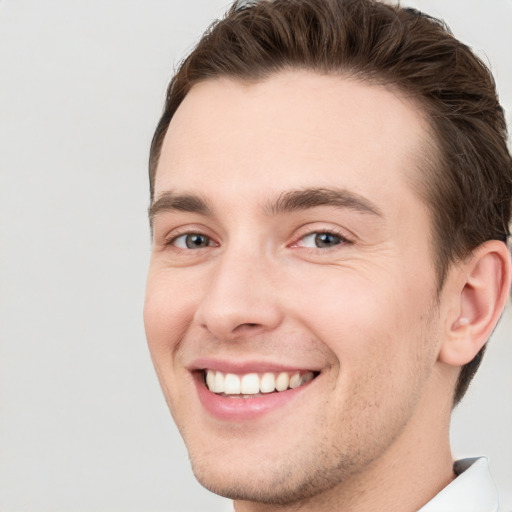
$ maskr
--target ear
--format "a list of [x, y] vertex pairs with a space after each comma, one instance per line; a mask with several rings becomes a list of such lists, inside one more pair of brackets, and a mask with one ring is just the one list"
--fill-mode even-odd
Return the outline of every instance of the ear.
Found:
[[511, 265], [509, 249], [505, 243], [495, 240], [490, 240], [481, 245], [472, 253], [470, 257], [459, 265], [454, 266], [448, 276], [445, 290], [450, 306], [445, 325], [445, 334], [439, 355], [439, 360], [453, 366], [462, 366], [472, 360], [487, 341], [498, 321], [507, 301], [510, 289], [511, 271]]

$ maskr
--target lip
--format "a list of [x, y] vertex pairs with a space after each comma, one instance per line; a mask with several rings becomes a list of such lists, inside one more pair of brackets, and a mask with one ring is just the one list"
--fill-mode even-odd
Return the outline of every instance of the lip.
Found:
[[319, 374], [322, 368], [298, 366], [284, 365], [280, 363], [260, 361], [235, 361], [221, 360], [210, 358], [202, 358], [194, 361], [188, 368], [191, 371], [196, 371], [208, 369], [222, 372], [223, 373], [231, 373], [239, 375], [250, 373], [259, 373], [272, 372], [276, 373], [283, 372], [300, 372], [304, 373], [310, 371]]
[[231, 422], [240, 422], [253, 420], [287, 405], [308, 389], [314, 380], [307, 383], [297, 388], [247, 398], [235, 397], [229, 397], [218, 395], [208, 390], [200, 373], [196, 372], [194, 376], [195, 383], [200, 402], [206, 411], [212, 416], [219, 420]]
[[315, 371], [310, 369], [304, 370], [289, 366], [278, 364], [272, 364], [261, 362], [232, 362], [205, 359], [196, 361], [189, 369], [192, 374], [199, 399], [201, 404], [208, 414], [217, 419], [226, 422], [243, 422], [257, 419], [272, 412], [288, 406], [305, 392], [316, 379], [308, 382], [299, 387], [280, 392], [276, 392], [244, 398], [236, 396], [230, 397], [219, 395], [212, 392], [206, 387], [202, 370], [207, 368], [227, 373], [242, 374], [248, 373], [310, 371]]

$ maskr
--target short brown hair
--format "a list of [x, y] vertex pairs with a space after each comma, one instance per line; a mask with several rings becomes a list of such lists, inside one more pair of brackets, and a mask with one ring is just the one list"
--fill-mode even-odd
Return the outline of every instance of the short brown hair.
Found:
[[[306, 69], [325, 74], [337, 74], [396, 88], [417, 101], [423, 108], [429, 121], [435, 147], [418, 177], [420, 194], [430, 208], [433, 220], [433, 251], [441, 290], [450, 263], [464, 258], [486, 240], [496, 239], [506, 242], [508, 238], [512, 189], [512, 161], [507, 148], [507, 131], [503, 110], [498, 102], [494, 80], [484, 63], [465, 45], [453, 37], [445, 24], [416, 10], [389, 5], [373, 0], [262, 0], [254, 2], [235, 2], [224, 18], [211, 26], [190, 54], [182, 63], [169, 84], [164, 112], [155, 131], [151, 147], [149, 166], [151, 198], [153, 198], [155, 174], [165, 133], [175, 112], [191, 88], [199, 82], [222, 76], [244, 81], [262, 80], [285, 69]], [[455, 392], [454, 404], [461, 399], [480, 363], [483, 350], [462, 368]]]

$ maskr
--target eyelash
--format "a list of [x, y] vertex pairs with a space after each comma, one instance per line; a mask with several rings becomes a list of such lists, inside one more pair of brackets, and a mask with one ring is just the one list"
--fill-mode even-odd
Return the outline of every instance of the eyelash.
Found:
[[[353, 241], [349, 239], [343, 234], [339, 230], [329, 229], [322, 230], [320, 229], [318, 230], [311, 231], [300, 236], [297, 241], [292, 244], [292, 247], [302, 247], [305, 249], [316, 251], [321, 251], [323, 252], [329, 249], [334, 249], [339, 246], [350, 245], [354, 243]], [[325, 235], [339, 239], [339, 242], [332, 246], [328, 247], [308, 247], [302, 246], [299, 244], [309, 237], [314, 237], [316, 243], [316, 237], [321, 235]]]
[[[291, 244], [290, 247], [301, 247], [308, 250], [324, 252], [329, 249], [333, 249], [341, 245], [352, 245], [354, 242], [345, 236], [339, 231], [331, 229], [310, 231], [302, 235]], [[168, 239], [165, 240], [165, 246], [169, 247], [173, 247], [178, 250], [185, 251], [193, 251], [195, 250], [218, 246], [218, 244], [208, 235], [202, 233], [199, 231], [187, 231], [176, 234]], [[307, 247], [299, 244], [309, 237], [316, 237], [320, 235], [327, 235], [339, 239], [339, 242], [332, 246], [328, 247]], [[181, 238], [194, 235], [204, 237], [208, 240], [208, 245], [204, 247], [197, 247], [196, 249], [189, 247], [185, 248], [176, 246], [176, 241]]]
[[165, 246], [169, 247], [173, 247], [176, 249], [186, 251], [191, 251], [195, 249], [189, 248], [186, 249], [182, 247], [178, 247], [175, 245], [177, 240], [183, 237], [192, 236], [196, 235], [197, 236], [204, 237], [209, 240], [209, 245], [207, 247], [211, 247], [212, 241], [214, 246], [219, 244], [215, 243], [211, 237], [199, 231], [184, 231], [186, 232], [179, 233], [165, 240]]

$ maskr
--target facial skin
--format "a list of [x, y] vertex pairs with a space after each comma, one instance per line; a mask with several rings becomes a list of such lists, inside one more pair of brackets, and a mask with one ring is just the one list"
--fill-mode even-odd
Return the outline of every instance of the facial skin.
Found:
[[[169, 407], [187, 445], [196, 477], [209, 489], [236, 500], [236, 510], [330, 510], [408, 510], [417, 509], [452, 479], [447, 427], [456, 372], [438, 360], [445, 317], [443, 298], [437, 299], [437, 283], [431, 247], [431, 221], [428, 210], [409, 184], [418, 170], [427, 131], [420, 111], [413, 104], [383, 88], [340, 77], [298, 71], [279, 74], [263, 82], [246, 84], [222, 78], [195, 85], [178, 109], [166, 135], [156, 176], [153, 215], [154, 238], [145, 305], [145, 323], [150, 351]], [[313, 371], [316, 378], [296, 390], [282, 392], [281, 401], [265, 409], [265, 401], [277, 393], [256, 397], [263, 409], [251, 408], [251, 398], [215, 396], [213, 409], [206, 405], [209, 396], [201, 375], [204, 368], [242, 374], [284, 370]], [[423, 477], [417, 467], [431, 467], [436, 481]], [[219, 402], [227, 402], [228, 414], [219, 413]]]

